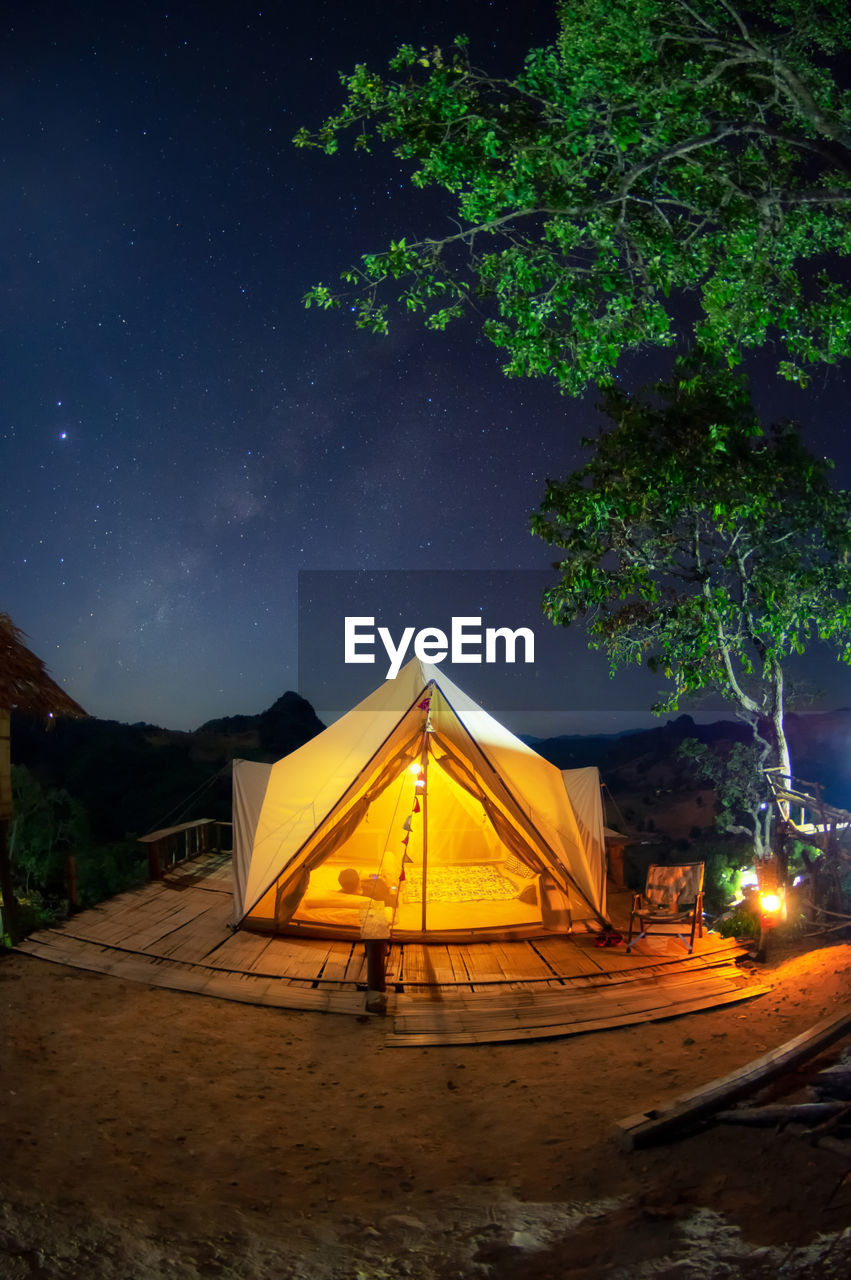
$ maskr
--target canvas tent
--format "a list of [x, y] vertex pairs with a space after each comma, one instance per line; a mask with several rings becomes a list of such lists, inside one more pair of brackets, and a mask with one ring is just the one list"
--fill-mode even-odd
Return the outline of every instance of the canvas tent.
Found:
[[562, 772], [544, 760], [477, 705], [435, 667], [414, 660], [325, 731], [274, 765], [234, 760], [234, 925], [255, 929], [335, 938], [386, 937], [400, 941], [511, 939], [566, 931], [580, 920], [605, 925], [605, 861], [599, 777], [595, 768]]

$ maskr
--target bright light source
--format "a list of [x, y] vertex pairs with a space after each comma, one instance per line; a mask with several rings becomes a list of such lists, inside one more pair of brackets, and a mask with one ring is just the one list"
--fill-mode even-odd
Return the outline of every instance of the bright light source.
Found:
[[762, 911], [767, 914], [772, 914], [778, 912], [781, 906], [781, 900], [778, 894], [769, 892], [760, 894], [760, 903]]
[[755, 868], [750, 868], [742, 872], [740, 883], [741, 888], [757, 886], [758, 882], [758, 878]]
[[415, 762], [409, 766], [409, 772], [417, 776], [423, 773], [422, 764]]

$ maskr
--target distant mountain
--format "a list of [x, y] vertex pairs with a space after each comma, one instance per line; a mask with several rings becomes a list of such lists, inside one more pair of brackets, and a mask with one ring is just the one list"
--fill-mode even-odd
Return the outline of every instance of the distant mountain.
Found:
[[[746, 742], [751, 734], [741, 721], [719, 721], [708, 724], [697, 724], [690, 715], [683, 715], [656, 728], [611, 735], [567, 735], [541, 739], [525, 737], [527, 744], [559, 768], [575, 768], [596, 764], [612, 792], [635, 782], [636, 776], [652, 777], [655, 783], [667, 787], [679, 785], [683, 776], [676, 753], [681, 741], [693, 738], [705, 743]], [[785, 720], [794, 776], [820, 785], [827, 800], [834, 805], [851, 810], [851, 707], [834, 711], [804, 714], [790, 713]]]
[[202, 734], [240, 735], [256, 733], [259, 749], [273, 758], [279, 758], [291, 752], [315, 736], [326, 727], [319, 719], [310, 703], [295, 692], [287, 691], [270, 708], [256, 715], [235, 715], [211, 720], [202, 725], [196, 732]]
[[[98, 840], [107, 841], [202, 816], [231, 820], [230, 763], [234, 756], [271, 762], [298, 748], [325, 728], [309, 702], [290, 690], [259, 715], [231, 715], [208, 721], [191, 734], [145, 724], [129, 725], [94, 719], [56, 722], [48, 733], [42, 721], [14, 714], [12, 734], [12, 763], [28, 767], [44, 786], [67, 791], [86, 805]], [[611, 735], [564, 735], [545, 739], [525, 738], [531, 746], [560, 769], [596, 765], [631, 829], [669, 831], [688, 836], [695, 827], [709, 828], [715, 799], [707, 788], [697, 788], [676, 748], [688, 737], [709, 743], [747, 741], [748, 729], [738, 721], [697, 724], [686, 714], [656, 728]], [[832, 712], [788, 716], [787, 725], [795, 775], [823, 786], [826, 800], [851, 810], [851, 708]]]
[[576, 768], [594, 764], [601, 768], [618, 766], [640, 755], [670, 753], [686, 738], [694, 738], [707, 743], [722, 741], [746, 741], [749, 735], [747, 727], [739, 722], [718, 721], [711, 724], [697, 724], [691, 716], [685, 714], [656, 728], [625, 731], [619, 734], [597, 735], [564, 735], [543, 739], [524, 737], [528, 745], [559, 768]]
[[210, 721], [194, 732], [174, 731], [143, 723], [131, 725], [97, 719], [55, 720], [47, 732], [43, 720], [14, 714], [11, 738], [12, 763], [28, 768], [45, 788], [66, 791], [86, 805], [96, 839], [104, 843], [198, 817], [231, 818], [230, 763], [234, 756], [273, 761], [296, 749], [325, 728], [309, 703], [295, 692], [287, 692], [266, 710], [255, 716], [237, 715]]
[[210, 719], [193, 732], [200, 734], [207, 733], [234, 735], [252, 732], [258, 728], [260, 717], [259, 713], [252, 715], [239, 714]]

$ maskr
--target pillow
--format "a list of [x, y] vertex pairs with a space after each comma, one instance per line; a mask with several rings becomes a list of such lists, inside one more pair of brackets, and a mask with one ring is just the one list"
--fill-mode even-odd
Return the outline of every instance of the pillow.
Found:
[[524, 879], [530, 879], [536, 875], [535, 871], [524, 863], [514, 855], [510, 855], [504, 862], [504, 868], [510, 873], [518, 876]]
[[347, 894], [340, 891], [310, 894], [299, 904], [299, 912], [309, 916], [311, 912], [343, 908], [358, 911], [369, 901], [359, 894]]

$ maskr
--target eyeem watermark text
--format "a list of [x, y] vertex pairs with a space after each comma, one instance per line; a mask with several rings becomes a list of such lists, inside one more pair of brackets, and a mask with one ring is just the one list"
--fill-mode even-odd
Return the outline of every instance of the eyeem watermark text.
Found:
[[[452, 616], [450, 636], [437, 627], [427, 627], [417, 631], [411, 626], [405, 627], [397, 645], [387, 627], [377, 627], [377, 634], [390, 661], [384, 680], [396, 679], [413, 639], [413, 656], [426, 663], [437, 664], [449, 657], [451, 664], [515, 663], [518, 639], [523, 642], [523, 662], [534, 663], [534, 632], [528, 628], [488, 627], [482, 632], [482, 619], [476, 616], [460, 617]], [[374, 616], [346, 616], [344, 626], [344, 660], [346, 664], [373, 664], [376, 660], [374, 652], [376, 637]], [[484, 638], [484, 660], [481, 652]], [[503, 655], [498, 657], [498, 644]]]

